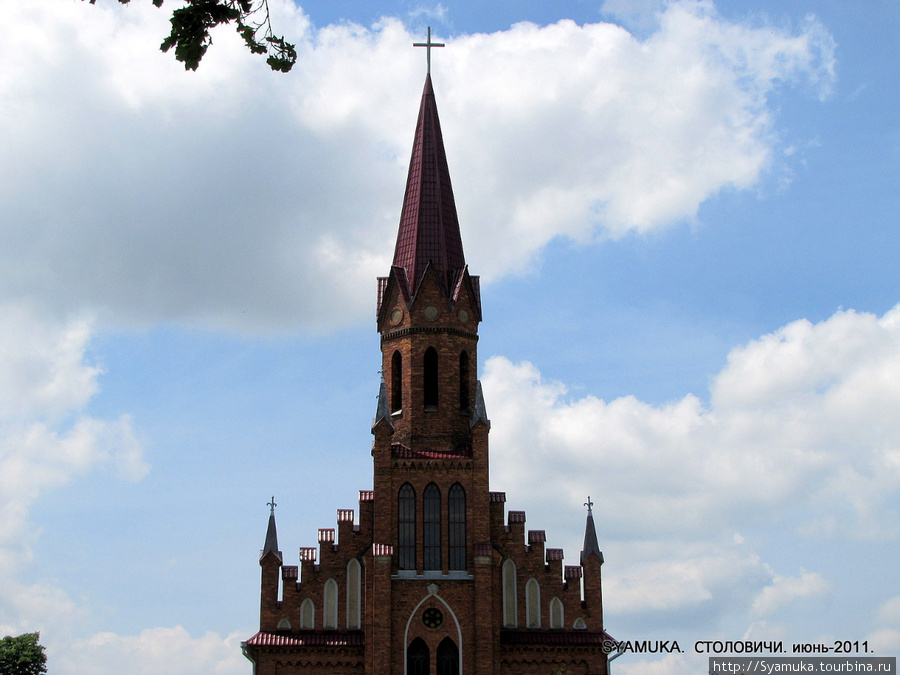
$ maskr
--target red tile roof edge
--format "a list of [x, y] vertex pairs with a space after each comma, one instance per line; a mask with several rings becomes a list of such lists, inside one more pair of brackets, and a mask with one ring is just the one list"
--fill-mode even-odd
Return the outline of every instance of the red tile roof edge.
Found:
[[365, 640], [363, 631], [304, 631], [288, 633], [276, 633], [258, 632], [243, 644], [251, 646], [296, 646], [301, 647], [324, 646], [364, 646]]

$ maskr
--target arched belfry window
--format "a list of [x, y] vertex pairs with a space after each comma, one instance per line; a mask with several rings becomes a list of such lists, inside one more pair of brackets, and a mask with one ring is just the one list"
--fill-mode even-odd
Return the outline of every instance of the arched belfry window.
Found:
[[430, 651], [425, 641], [421, 638], [417, 638], [407, 647], [406, 662], [406, 671], [407, 675], [430, 675]]
[[424, 509], [423, 513], [424, 519], [424, 570], [441, 570], [441, 494], [439, 489], [434, 483], [430, 483], [424, 490]]
[[459, 483], [455, 483], [450, 489], [448, 495], [449, 570], [466, 570], [466, 497], [465, 490]]
[[437, 352], [433, 347], [429, 347], [424, 353], [423, 362], [423, 375], [424, 405], [426, 409], [437, 409], [439, 399], [438, 392], [438, 356]]
[[398, 538], [399, 570], [416, 570], [416, 497], [415, 490], [409, 483], [405, 483], [400, 489], [398, 495]]
[[402, 365], [402, 357], [399, 351], [394, 351], [391, 360], [391, 412], [396, 412], [402, 409], [403, 380]]
[[461, 411], [468, 412], [470, 408], [470, 400], [469, 391], [470, 387], [469, 360], [468, 352], [463, 351], [460, 355], [459, 360], [459, 407]]
[[437, 675], [459, 675], [459, 651], [457, 645], [451, 638], [447, 637], [438, 645], [436, 657], [436, 666]]

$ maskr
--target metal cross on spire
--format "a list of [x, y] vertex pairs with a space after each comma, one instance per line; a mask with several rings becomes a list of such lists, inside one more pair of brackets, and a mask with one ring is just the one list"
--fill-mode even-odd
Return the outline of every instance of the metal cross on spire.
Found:
[[270, 506], [271, 512], [270, 510], [271, 515], [274, 515], [274, 510], [277, 505], [274, 500], [274, 496], [272, 496], [272, 498], [271, 502], [267, 503], [268, 506]]
[[445, 43], [436, 43], [431, 41], [431, 29], [429, 25], [427, 29], [427, 40], [423, 43], [413, 43], [413, 47], [426, 47], [427, 61], [427, 72], [430, 76], [431, 66], [431, 47], [444, 47]]
[[583, 504], [587, 507], [589, 515], [590, 514], [592, 514], [592, 507], [594, 504], [591, 500], [590, 496], [588, 496], [588, 501]]

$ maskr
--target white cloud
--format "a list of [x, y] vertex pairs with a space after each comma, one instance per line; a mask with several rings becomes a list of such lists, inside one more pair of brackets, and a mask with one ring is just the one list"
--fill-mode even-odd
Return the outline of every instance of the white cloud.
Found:
[[0, 337], [0, 634], [15, 634], [40, 627], [52, 641], [54, 632], [66, 632], [85, 618], [85, 610], [52, 582], [23, 579], [32, 558], [32, 547], [39, 533], [29, 519], [32, 507], [41, 497], [81, 475], [103, 467], [111, 467], [120, 478], [139, 481], [148, 471], [140, 441], [127, 414], [111, 421], [90, 416], [84, 408], [98, 390], [99, 367], [86, 362], [85, 352], [91, 333], [90, 322], [79, 320], [60, 322], [40, 316], [23, 305], [1, 305], [0, 324], [5, 327]]
[[880, 620], [886, 623], [894, 624], [900, 627], [900, 594], [891, 598], [884, 603], [879, 610], [878, 615]]
[[820, 574], [802, 570], [799, 577], [787, 577], [775, 575], [771, 585], [767, 586], [753, 601], [753, 611], [758, 615], [768, 615], [789, 604], [799, 599], [811, 598], [827, 594], [831, 589], [831, 584]]
[[247, 672], [249, 665], [241, 654], [239, 634], [223, 637], [211, 632], [195, 638], [181, 627], [148, 629], [133, 637], [99, 633], [83, 638], [84, 626], [90, 624], [94, 610], [90, 598], [73, 598], [54, 580], [28, 579], [32, 548], [40, 533], [29, 519], [33, 505], [48, 492], [92, 471], [110, 468], [119, 479], [138, 481], [149, 471], [140, 440], [128, 415], [107, 421], [87, 414], [88, 401], [99, 392], [100, 367], [87, 361], [86, 350], [92, 335], [91, 321], [81, 320], [56, 321], [21, 305], [0, 305], [0, 404], [0, 635], [40, 630], [52, 670], [63, 675], [118, 672], [141, 673], [209, 673], [235, 675]]
[[[650, 405], [629, 396], [606, 402], [592, 396], [570, 397], [562, 383], [543, 381], [536, 366], [495, 357], [488, 360], [482, 378], [491, 425], [492, 489], [506, 489], [511, 504], [523, 502], [544, 514], [572, 514], [590, 493], [600, 537], [611, 568], [605, 578], [605, 605], [609, 615], [630, 626], [703, 626], [706, 631], [728, 618], [742, 631], [750, 629], [752, 617], [783, 616], [814, 601], [828, 603], [837, 580], [821, 568], [819, 555], [786, 563], [778, 552], [785, 537], [792, 544], [826, 545], [821, 540], [896, 542], [900, 531], [896, 508], [900, 488], [897, 455], [900, 444], [900, 387], [900, 304], [881, 317], [843, 310], [815, 325], [803, 319], [733, 350], [724, 369], [713, 379], [710, 406], [691, 394], [665, 405]], [[578, 526], [569, 518], [539, 525], [554, 533], [554, 546], [565, 545], [570, 559], [580, 543]], [[797, 633], [781, 628], [771, 633], [776, 639], [797, 638]], [[882, 614], [893, 616], [896, 603], [887, 603]], [[893, 634], [881, 633], [874, 637], [883, 642]]]
[[0, 305], [0, 323], [5, 327], [0, 342], [0, 519], [0, 571], [6, 574], [16, 570], [27, 557], [28, 511], [39, 496], [98, 466], [111, 465], [123, 479], [138, 480], [148, 471], [141, 447], [127, 414], [115, 420], [102, 420], [87, 415], [83, 409], [97, 390], [98, 366], [85, 363], [84, 354], [90, 334], [89, 323], [76, 320], [60, 325], [53, 321], [41, 318], [23, 305]]
[[900, 649], [900, 595], [889, 598], [876, 611], [875, 619], [878, 623], [879, 627], [870, 633], [866, 638], [869, 643], [869, 649], [875, 653], [882, 655], [897, 653]]
[[[730, 352], [727, 366], [713, 379], [708, 409], [694, 395], [657, 407], [628, 396], [607, 402], [591, 396], [569, 400], [561, 383], [544, 383], [534, 365], [493, 358], [487, 362], [483, 380], [493, 426], [494, 484], [515, 485], [522, 493], [540, 495], [558, 507], [560, 503], [580, 504], [586, 494], [602, 494], [596, 499], [608, 529], [639, 539], [675, 533], [685, 537], [720, 529], [724, 534], [807, 507], [810, 514], [803, 523], [806, 533], [839, 531], [848, 537], [894, 535], [900, 530], [894, 510], [883, 506], [900, 488], [900, 419], [896, 416], [900, 393], [900, 305], [881, 317], [842, 310], [817, 325], [801, 320]], [[529, 463], [511, 461], [527, 449]]]
[[631, 545], [617, 548], [617, 558], [629, 560], [629, 565], [604, 581], [605, 610], [615, 616], [645, 615], [649, 612], [687, 615], [702, 612], [710, 614], [720, 611], [723, 595], [727, 597], [732, 608], [749, 605], [753, 588], [769, 581], [771, 574], [756, 556], [741, 549], [716, 542], [688, 543], [669, 540], [654, 544]]
[[96, 379], [100, 371], [97, 366], [83, 363], [84, 348], [90, 331], [89, 323], [83, 320], [71, 322], [60, 330], [58, 326], [37, 320], [29, 310], [22, 306], [8, 305], [1, 308], [4, 329], [0, 334], [0, 360], [4, 364], [0, 382], [0, 420], [31, 421], [37, 419], [58, 420], [71, 410], [82, 408], [97, 391]]
[[87, 639], [76, 641], [58, 662], [61, 672], [84, 675], [105, 675], [111, 672], [127, 672], [136, 675], [155, 675], [162, 673], [193, 675], [204, 672], [213, 675], [243, 675], [251, 669], [251, 665], [241, 653], [240, 645], [241, 637], [236, 633], [223, 637], [210, 631], [195, 639], [181, 625], [173, 628], [158, 628], [148, 629], [135, 636], [122, 636], [111, 633], [99, 633]]
[[[367, 28], [350, 24], [315, 29], [293, 2], [272, 2], [278, 27], [298, 42], [299, 64], [288, 77], [268, 72], [262, 60], [248, 55], [231, 31], [220, 32], [198, 73], [189, 73], [156, 47], [167, 30], [166, 13], [141, 2], [127, 5], [0, 0], [4, 21], [0, 43], [0, 120], [7, 131], [0, 143], [4, 248], [0, 256], [0, 300], [25, 296], [57, 312], [73, 307], [97, 310], [104, 321], [149, 323], [168, 320], [248, 331], [304, 327], [322, 329], [361, 318], [371, 305], [371, 279], [386, 270], [400, 206], [422, 70], [420, 51], [409, 47], [415, 37], [393, 18]], [[831, 38], [814, 22], [795, 33], [730, 23], [717, 16], [710, 3], [672, 2], [660, 17], [659, 29], [642, 41], [613, 24], [520, 24], [502, 32], [451, 39], [433, 69], [471, 266], [488, 280], [522, 268], [555, 236], [590, 238], [656, 229], [695, 216], [699, 203], [720, 190], [755, 185], [771, 160], [778, 136], [769, 99], [781, 84], [806, 80], [824, 92], [833, 78]]]

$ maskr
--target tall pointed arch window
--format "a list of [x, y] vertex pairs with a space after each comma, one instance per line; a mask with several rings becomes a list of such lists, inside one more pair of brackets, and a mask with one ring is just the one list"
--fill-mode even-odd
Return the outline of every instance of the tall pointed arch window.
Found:
[[425, 489], [423, 497], [424, 501], [424, 509], [423, 513], [424, 519], [424, 570], [441, 570], [441, 495], [440, 490], [434, 483], [430, 483]]
[[426, 409], [437, 409], [439, 400], [438, 389], [438, 356], [437, 352], [433, 347], [429, 347], [424, 353], [423, 362], [423, 375], [424, 405]]
[[564, 628], [564, 605], [558, 597], [554, 597], [550, 603], [550, 628], [555, 629], [559, 629]]
[[300, 629], [307, 629], [311, 630], [315, 628], [315, 607], [313, 601], [308, 598], [302, 602], [300, 612]]
[[428, 646], [422, 638], [417, 638], [407, 647], [406, 662], [406, 671], [407, 675], [430, 675], [430, 651]]
[[394, 351], [391, 360], [391, 413], [402, 410], [403, 381], [402, 364], [402, 357], [399, 351]]
[[436, 667], [437, 675], [459, 675], [459, 650], [456, 644], [451, 638], [447, 637], [442, 640], [437, 649], [436, 660]]
[[324, 592], [323, 628], [327, 629], [337, 629], [338, 599], [338, 587], [335, 579], [330, 579], [325, 583]]
[[503, 612], [503, 623], [504, 627], [517, 627], [517, 596], [516, 567], [511, 559], [507, 559], [503, 564], [502, 569]]
[[355, 558], [350, 560], [347, 566], [347, 629], [359, 629], [361, 626], [361, 567], [359, 561]]
[[461, 412], [468, 412], [470, 408], [470, 398], [469, 393], [470, 385], [469, 362], [469, 357], [467, 352], [463, 351], [460, 355], [459, 360], [459, 407]]
[[450, 489], [448, 495], [448, 539], [449, 569], [453, 571], [466, 570], [466, 497], [465, 490], [459, 483], [455, 483]]
[[400, 570], [416, 570], [416, 497], [415, 490], [409, 483], [405, 483], [400, 489], [398, 495], [398, 562]]
[[540, 628], [541, 624], [540, 605], [540, 586], [536, 579], [532, 578], [526, 583], [526, 606], [527, 628]]

